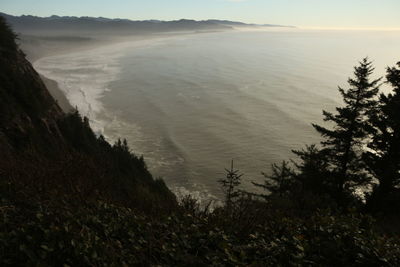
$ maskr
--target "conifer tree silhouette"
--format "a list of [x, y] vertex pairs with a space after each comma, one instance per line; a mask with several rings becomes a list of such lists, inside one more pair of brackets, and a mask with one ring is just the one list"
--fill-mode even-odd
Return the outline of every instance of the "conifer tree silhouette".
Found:
[[368, 145], [370, 150], [364, 153], [364, 159], [367, 164], [369, 172], [379, 181], [379, 185], [375, 189], [374, 193], [375, 201], [379, 201], [388, 194], [392, 193], [395, 189], [400, 186], [400, 62], [398, 62], [396, 67], [388, 68], [386, 78], [387, 82], [393, 88], [393, 92], [386, 95], [382, 93], [379, 100], [379, 105], [375, 112], [371, 113], [369, 119], [370, 123], [373, 128], [373, 136]]
[[375, 98], [378, 93], [381, 79], [370, 80], [370, 77], [374, 70], [370, 61], [366, 57], [354, 69], [354, 78], [349, 78], [348, 83], [350, 87], [346, 90], [340, 87], [339, 90], [345, 103], [344, 107], [340, 107], [336, 108], [336, 115], [323, 110], [324, 120], [334, 124], [333, 128], [329, 129], [319, 125], [313, 124], [314, 128], [321, 134], [324, 139], [321, 143], [324, 151], [328, 158], [330, 174], [333, 185], [334, 197], [343, 204], [344, 200], [346, 194], [350, 193], [352, 187], [364, 184], [368, 182], [368, 176], [362, 173], [363, 165], [361, 159], [361, 148], [369, 134], [368, 128], [366, 124], [366, 118], [369, 111], [375, 107], [377, 102]]
[[221, 185], [225, 195], [225, 202], [227, 210], [231, 210], [232, 204], [235, 198], [236, 198], [240, 195], [240, 191], [236, 189], [241, 183], [241, 177], [244, 175], [239, 173], [239, 170], [235, 169], [234, 168], [233, 160], [232, 159], [230, 169], [225, 168], [226, 174], [226, 175], [223, 179], [219, 179], [218, 181]]

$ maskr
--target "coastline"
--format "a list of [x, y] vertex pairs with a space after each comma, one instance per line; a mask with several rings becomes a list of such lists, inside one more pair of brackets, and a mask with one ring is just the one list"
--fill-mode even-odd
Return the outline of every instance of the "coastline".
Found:
[[[94, 36], [87, 37], [73, 36], [56, 36], [48, 37], [25, 35], [20, 35], [20, 48], [25, 53], [27, 58], [33, 66], [34, 64], [41, 59], [49, 57], [65, 55], [93, 50], [110, 46], [136, 43], [145, 42], [153, 40], [164, 40], [181, 36], [194, 35], [213, 32], [221, 32], [219, 31], [206, 31], [202, 32], [196, 31], [186, 31], [184, 32], [169, 32], [154, 34], [133, 35], [126, 37], [117, 37], [115, 36], [110, 38]], [[61, 89], [57, 81], [39, 73], [39, 74], [51, 95], [55, 99], [62, 110], [66, 113], [73, 111], [76, 108], [67, 97], [65, 92]]]
[[[88, 37], [90, 38], [78, 37], [59, 37], [47, 38], [39, 36], [26, 36], [22, 35], [20, 44], [21, 50], [25, 53], [27, 58], [33, 66], [38, 60], [49, 57], [68, 54], [78, 52], [87, 51], [109, 45], [117, 44], [125, 41], [129, 38], [119, 38], [109, 39]], [[68, 99], [64, 91], [60, 87], [57, 81], [46, 76], [39, 72], [41, 78], [49, 92], [63, 111], [66, 113], [72, 112], [75, 108]], [[144, 40], [138, 36], [131, 38], [133, 42], [137, 38], [137, 40]]]
[[50, 94], [56, 101], [59, 106], [65, 113], [69, 113], [73, 111], [75, 109], [71, 104], [65, 95], [65, 93], [61, 90], [56, 81], [48, 78], [40, 74], [39, 74]]

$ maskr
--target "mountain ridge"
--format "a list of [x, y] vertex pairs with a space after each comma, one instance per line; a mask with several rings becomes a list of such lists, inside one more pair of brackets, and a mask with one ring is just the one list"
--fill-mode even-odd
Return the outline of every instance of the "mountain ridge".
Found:
[[83, 16], [79, 17], [75, 16], [62, 16], [54, 15], [47, 17], [43, 17], [27, 15], [16, 16], [0, 12], [0, 16], [5, 17], [8, 23], [18, 32], [27, 32], [49, 30], [58, 30], [67, 31], [71, 30], [80, 31], [90, 30], [101, 31], [145, 32], [160, 32], [192, 30], [231, 30], [235, 27], [294, 27], [270, 24], [265, 24], [261, 25], [244, 23], [235, 21], [211, 19], [205, 20], [201, 20], [183, 19], [167, 21], [159, 20], [134, 20], [118, 18], [93, 17]]

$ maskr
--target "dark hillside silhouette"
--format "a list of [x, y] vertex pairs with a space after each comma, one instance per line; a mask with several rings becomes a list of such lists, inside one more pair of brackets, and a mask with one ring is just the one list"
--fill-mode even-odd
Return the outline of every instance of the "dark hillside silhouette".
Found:
[[[129, 152], [126, 143], [109, 144], [101, 137], [97, 137], [91, 129], [87, 118], [82, 118], [77, 111], [70, 114], [64, 114], [49, 93], [39, 76], [15, 44], [15, 35], [1, 17], [0, 24], [1, 35], [0, 60], [1, 71], [0, 76], [0, 144], [0, 168], [2, 176], [33, 182], [38, 179], [33, 173], [39, 172], [42, 179], [48, 179], [64, 188], [66, 192], [71, 189], [90, 195], [99, 192], [109, 199], [133, 205], [140, 199], [142, 207], [146, 202], [146, 208], [166, 206], [175, 206], [175, 198], [162, 181], [155, 180], [148, 171], [142, 159]], [[80, 183], [74, 188], [69, 188], [69, 183]], [[95, 184], [98, 188], [94, 189]]]

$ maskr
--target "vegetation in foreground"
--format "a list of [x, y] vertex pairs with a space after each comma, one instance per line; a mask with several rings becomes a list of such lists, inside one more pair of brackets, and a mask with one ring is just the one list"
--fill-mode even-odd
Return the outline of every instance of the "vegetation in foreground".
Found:
[[[2, 19], [0, 25], [0, 263], [4, 266], [36, 265], [43, 266], [62, 265], [66, 266], [149, 265], [176, 266], [182, 265], [273, 266], [320, 266], [356, 265], [369, 266], [400, 266], [399, 210], [400, 130], [400, 66], [388, 68], [385, 82], [393, 88], [392, 94], [379, 94], [380, 80], [370, 80], [373, 68], [366, 58], [355, 69], [355, 77], [349, 80], [349, 90], [340, 89], [345, 105], [333, 113], [324, 112], [325, 118], [332, 127], [314, 126], [324, 139], [320, 146], [312, 145], [294, 153], [297, 157], [292, 161], [273, 166], [264, 183], [255, 185], [267, 190], [260, 196], [240, 191], [240, 180], [245, 178], [232, 166], [220, 182], [226, 193], [225, 205], [214, 210], [201, 207], [190, 196], [178, 203], [163, 182], [152, 177], [143, 160], [130, 152], [125, 141], [110, 145], [101, 137], [96, 137], [91, 130], [87, 119], [82, 119], [78, 113], [64, 114], [50, 96], [37, 74], [25, 59], [15, 43], [15, 36]], [[370, 187], [364, 200], [355, 192]]]

